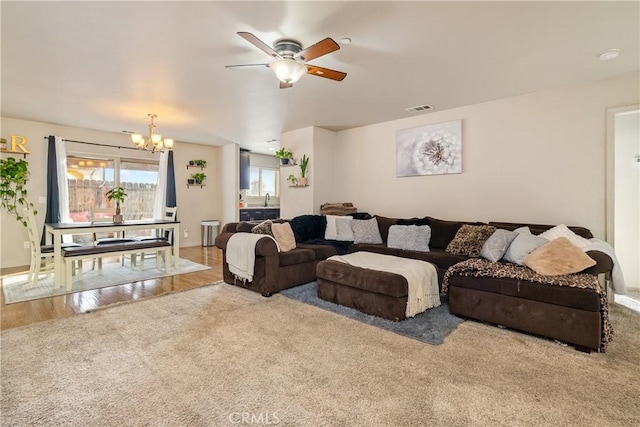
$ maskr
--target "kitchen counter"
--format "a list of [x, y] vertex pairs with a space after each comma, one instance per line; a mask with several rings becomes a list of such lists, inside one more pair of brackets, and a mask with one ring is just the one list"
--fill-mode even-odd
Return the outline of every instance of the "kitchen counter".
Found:
[[266, 207], [254, 206], [245, 207], [239, 208], [240, 212], [240, 221], [250, 221], [272, 219], [276, 219], [280, 218], [280, 206], [268, 206]]

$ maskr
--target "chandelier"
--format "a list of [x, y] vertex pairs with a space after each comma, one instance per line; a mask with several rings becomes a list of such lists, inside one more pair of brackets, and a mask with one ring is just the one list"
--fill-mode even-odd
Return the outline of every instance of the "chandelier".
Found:
[[160, 151], [163, 149], [173, 149], [173, 139], [163, 139], [161, 135], [154, 132], [156, 127], [154, 120], [158, 116], [152, 112], [147, 115], [150, 119], [149, 130], [149, 135], [146, 139], [140, 134], [134, 133], [130, 135], [133, 143], [138, 149], [142, 149], [153, 152]]

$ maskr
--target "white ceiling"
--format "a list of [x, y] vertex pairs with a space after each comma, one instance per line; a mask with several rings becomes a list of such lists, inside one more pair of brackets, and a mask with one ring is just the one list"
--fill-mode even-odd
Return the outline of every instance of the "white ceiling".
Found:
[[[218, 145], [234, 142], [259, 152], [268, 152], [267, 140], [278, 139], [282, 132], [314, 125], [334, 131], [411, 116], [403, 108], [428, 103], [437, 111], [551, 88], [599, 80], [640, 70], [640, 2], [356, 2], [13, 2], [1, 1], [2, 116], [6, 116], [114, 132], [129, 130], [146, 133], [147, 113], [158, 113], [157, 132], [180, 141]], [[225, 65], [268, 62], [268, 56], [235, 34], [239, 31], [249, 31], [271, 46], [279, 38], [296, 38], [306, 47], [324, 38], [350, 37], [354, 42], [310, 63], [349, 73], [341, 83], [307, 74], [291, 89], [279, 90], [277, 79], [268, 68], [225, 69]], [[620, 58], [606, 62], [597, 60], [597, 53], [610, 48], [622, 49]]]

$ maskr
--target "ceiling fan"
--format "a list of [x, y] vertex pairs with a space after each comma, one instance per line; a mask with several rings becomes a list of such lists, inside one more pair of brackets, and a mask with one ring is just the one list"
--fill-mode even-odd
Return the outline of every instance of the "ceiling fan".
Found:
[[306, 62], [340, 49], [339, 45], [332, 39], [328, 37], [315, 44], [304, 49], [298, 41], [290, 39], [282, 39], [276, 42], [272, 48], [252, 34], [247, 32], [238, 32], [237, 34], [267, 54], [275, 59], [269, 63], [258, 64], [229, 65], [225, 68], [235, 68], [265, 66], [270, 68], [276, 75], [280, 81], [280, 89], [289, 88], [305, 74], [309, 74], [338, 81], [342, 81], [346, 77], [346, 73], [309, 64]]

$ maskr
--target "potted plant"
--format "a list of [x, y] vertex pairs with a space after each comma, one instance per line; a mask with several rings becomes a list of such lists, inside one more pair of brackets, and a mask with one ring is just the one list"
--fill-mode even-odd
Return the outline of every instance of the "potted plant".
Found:
[[203, 181], [206, 177], [207, 176], [203, 173], [197, 173], [191, 175], [194, 180], [195, 180], [195, 184], [202, 184]]
[[116, 200], [116, 209], [115, 214], [113, 217], [113, 222], [118, 224], [123, 222], [123, 216], [121, 215], [120, 204], [124, 202], [127, 195], [123, 187], [115, 187], [106, 193], [107, 200]]
[[289, 151], [284, 147], [282, 147], [274, 153], [275, 157], [280, 159], [281, 160], [281, 164], [284, 165], [288, 164], [291, 159], [293, 159], [293, 153]]
[[21, 214], [17, 211], [18, 206], [33, 208], [33, 204], [26, 200], [27, 192], [25, 186], [29, 172], [28, 171], [28, 161], [21, 159], [17, 160], [12, 157], [5, 159], [0, 159], [0, 207], [6, 209], [9, 214], [15, 215], [17, 220], [27, 227], [26, 221]]
[[299, 179], [300, 185], [304, 186], [308, 185], [308, 177], [306, 176], [308, 169], [308, 165], [310, 158], [305, 155], [307, 154], [304, 154], [300, 161], [301, 178]]
[[296, 186], [298, 185], [298, 181], [296, 177], [292, 174], [291, 173], [287, 179], [287, 181], [289, 181], [291, 186]]
[[189, 185], [191, 185], [195, 183], [195, 179], [193, 178], [188, 178], [187, 181]]
[[195, 166], [196, 162], [195, 164], [196, 160], [190, 160], [189, 162], [189, 166]]
[[195, 165], [200, 167], [202, 168], [206, 167], [207, 163], [207, 161], [205, 160], [195, 160]]

